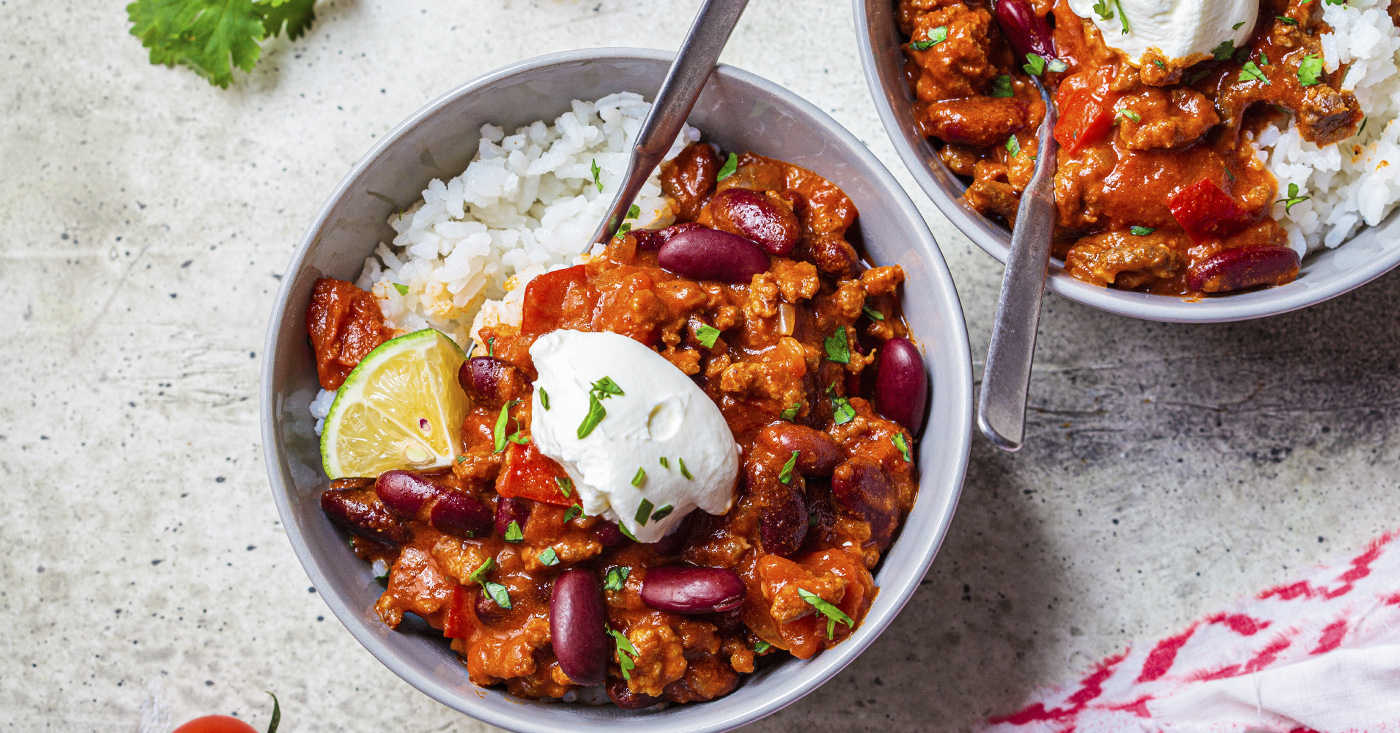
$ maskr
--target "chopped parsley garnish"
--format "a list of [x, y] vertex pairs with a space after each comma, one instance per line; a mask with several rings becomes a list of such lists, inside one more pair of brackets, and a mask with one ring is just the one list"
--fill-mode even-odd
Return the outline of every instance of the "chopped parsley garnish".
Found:
[[1033, 76], [1041, 76], [1046, 67], [1046, 59], [1038, 54], [1033, 53], [1026, 54], [1027, 63], [1022, 66], [1023, 70]]
[[1323, 71], [1324, 62], [1322, 58], [1318, 56], [1305, 56], [1298, 68], [1297, 75], [1301, 86], [1307, 86], [1317, 85], [1320, 81], [1320, 77]]
[[577, 504], [569, 506], [565, 514], [564, 519], [565, 523], [571, 521], [582, 514], [582, 507]]
[[609, 377], [605, 377], [593, 383], [589, 393], [589, 410], [577, 431], [577, 438], [582, 439], [588, 436], [597, 426], [606, 415], [606, 411], [600, 400], [609, 398], [614, 395], [625, 395], [622, 389]]
[[661, 456], [659, 459], [659, 464], [664, 468], [669, 469], [669, 461], [667, 457]]
[[540, 401], [543, 408], [547, 411], [550, 409], [550, 405], [548, 393], [542, 387], [538, 390], [540, 395]]
[[1242, 27], [1245, 23], [1245, 21], [1242, 21], [1238, 22], [1232, 26], [1232, 30], [1237, 30]]
[[494, 557], [489, 557], [469, 575], [469, 581], [479, 583], [484, 581], [486, 574], [490, 573], [496, 566], [496, 562]]
[[618, 521], [617, 526], [619, 530], [624, 536], [633, 541], [636, 542], [637, 538], [629, 531], [623, 523], [619, 522]]
[[707, 348], [713, 348], [721, 332], [720, 330], [706, 324], [701, 324], [696, 327], [695, 332], [698, 341]]
[[780, 414], [781, 418], [788, 421], [793, 421], [800, 411], [801, 407], [801, 403], [794, 403], [793, 405], [783, 410]]
[[1267, 84], [1271, 84], [1258, 65], [1251, 61], [1244, 62], [1238, 81], [1261, 81]]
[[530, 445], [530, 440], [529, 436], [523, 435], [523, 430], [517, 430], [508, 437], [506, 441], [521, 445]]
[[1291, 182], [1288, 186], [1288, 194], [1287, 198], [1282, 198], [1274, 203], [1284, 203], [1286, 213], [1291, 213], [1292, 206], [1311, 199], [1307, 196], [1299, 196], [1299, 185]]
[[999, 75], [992, 80], [992, 89], [990, 93], [991, 97], [1007, 98], [1015, 96], [1012, 86], [1012, 78], [1008, 75]]
[[652, 514], [651, 519], [654, 521], [658, 521], [670, 515], [674, 511], [674, 507], [668, 504], [659, 508]]
[[1153, 64], [1159, 68], [1165, 70], [1165, 65], [1163, 61], [1159, 60], [1153, 60]]
[[837, 607], [821, 598], [816, 594], [802, 588], [798, 588], [799, 596], [806, 602], [827, 618], [827, 639], [833, 639], [836, 622], [840, 621], [853, 629], [854, 621]]
[[641, 526], [646, 526], [651, 516], [654, 506], [650, 500], [643, 498], [634, 516], [634, 520]]
[[493, 433], [494, 453], [499, 453], [504, 450], [508, 441], [508, 437], [505, 431], [509, 418], [509, 410], [516, 403], [515, 399], [503, 405], [498, 416]]
[[824, 346], [827, 358], [834, 363], [846, 364], [850, 363], [850, 351], [845, 327], [838, 327], [836, 331], [824, 340]]
[[862, 312], [869, 318], [876, 321], [881, 321], [885, 320], [884, 314], [874, 310], [863, 304], [862, 307]]
[[1092, 8], [1102, 21], [1108, 21], [1114, 18], [1114, 14], [1113, 5], [1111, 0], [1096, 0]]
[[718, 172], [717, 180], [723, 180], [736, 172], [738, 167], [737, 160], [737, 155], [734, 153], [730, 153], [726, 161]]
[[607, 398], [602, 395], [611, 395], [624, 396], [625, 392], [608, 376], [604, 376], [603, 378], [597, 381], [592, 384], [592, 391], [600, 392], [600, 398]]
[[566, 497], [571, 496], [573, 486], [570, 478], [564, 477], [556, 477], [555, 480], [558, 487], [562, 495]]
[[604, 191], [604, 186], [600, 179], [600, 174], [601, 170], [596, 161], [596, 159], [592, 159], [590, 168], [593, 181], [600, 193]]
[[604, 588], [610, 591], [621, 591], [625, 586], [625, 582], [630, 573], [631, 568], [628, 566], [617, 566], [608, 570], [605, 577]]
[[791, 482], [793, 474], [800, 452], [801, 451], [793, 450], [789, 458], [780, 471], [779, 476], [780, 482], [786, 485]]
[[771, 643], [761, 640], [757, 641], [753, 648], [754, 653], [762, 654], [768, 651], [771, 647]]
[[833, 394], [831, 398], [833, 405], [833, 421], [838, 425], [849, 422], [855, 418], [855, 411], [847, 399]]
[[891, 439], [894, 446], [901, 451], [903, 457], [906, 462], [912, 462], [912, 458], [908, 443], [902, 432], [894, 434]]
[[187, 66], [214, 85], [225, 88], [233, 81], [233, 67], [250, 73], [261, 56], [260, 42], [280, 34], [285, 29], [288, 39], [295, 40], [305, 33], [315, 18], [314, 0], [251, 1], [229, 2], [225, 0], [137, 0], [126, 7], [128, 18], [133, 25], [130, 32], [150, 51], [150, 63], [174, 67], [177, 63]]
[[1154, 232], [1155, 228], [1144, 227], [1139, 225], [1135, 225], [1130, 228], [1130, 232], [1134, 235], [1139, 236], [1144, 236]]
[[1114, 0], [1114, 1], [1122, 27], [1122, 34], [1126, 35], [1130, 33], [1130, 27], [1129, 22], [1123, 9], [1121, 4], [1121, 0]]
[[1117, 117], [1125, 118], [1135, 122], [1140, 122], [1141, 118], [1138, 113], [1130, 109], [1126, 109], [1119, 110]]
[[947, 40], [948, 36], [948, 30], [946, 26], [939, 26], [931, 29], [927, 32], [925, 40], [911, 42], [910, 46], [915, 50], [920, 51], [926, 51], [934, 46]]
[[631, 223], [624, 222], [619, 228], [617, 232], [617, 235], [625, 234], [631, 230]]
[[393, 286], [397, 292], [401, 295], [407, 295], [409, 291], [409, 286], [397, 283], [393, 283]]
[[635, 219], [639, 217], [641, 212], [639, 205], [635, 204], [632, 204], [629, 209], [627, 213], [627, 218]]
[[1223, 61], [1232, 57], [1236, 50], [1232, 39], [1227, 39], [1214, 48], [1211, 52], [1215, 60], [1219, 61]]
[[1259, 66], [1266, 66], [1270, 65], [1267, 55], [1261, 51], [1260, 56]]
[[631, 480], [631, 484], [635, 487], [640, 487], [646, 479], [646, 473], [644, 468], [639, 467]]
[[1292, 18], [1285, 16], [1276, 16], [1277, 20], [1286, 24], [1297, 26], [1298, 25], [1298, 21]]
[[497, 566], [494, 558], [488, 557], [486, 561], [471, 573], [468, 579], [481, 585], [483, 591], [489, 595], [501, 608], [508, 609], [512, 607], [511, 600], [506, 586], [486, 580], [485, 576]]
[[522, 529], [517, 521], [511, 521], [503, 538], [504, 541], [514, 543], [522, 541], [524, 538]]
[[639, 654], [636, 649], [623, 633], [609, 628], [607, 632], [615, 638], [617, 655], [624, 680], [630, 680], [630, 671], [635, 668], [634, 658]]
[[552, 546], [545, 549], [545, 550], [537, 555], [537, 560], [542, 564], [546, 566], [552, 566], [558, 564], [558, 558], [555, 550]]
[[683, 458], [678, 458], [678, 462], [681, 474], [688, 480], [690, 480], [694, 478], [688, 469]]
[[1005, 146], [1006, 149], [1013, 158], [1019, 155], [1021, 150], [1018, 140], [1013, 136], [1006, 141]]

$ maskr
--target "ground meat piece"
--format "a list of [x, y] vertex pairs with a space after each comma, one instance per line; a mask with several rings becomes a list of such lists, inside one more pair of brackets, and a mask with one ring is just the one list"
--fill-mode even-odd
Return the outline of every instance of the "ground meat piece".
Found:
[[688, 666], [680, 636], [669, 625], [638, 624], [627, 630], [626, 635], [637, 651], [634, 661], [635, 667], [630, 673], [629, 688], [632, 692], [659, 697], [667, 685], [681, 678]]
[[1005, 165], [984, 160], [977, 163], [974, 181], [964, 194], [964, 199], [974, 210], [984, 214], [998, 214], [1014, 225], [1016, 213], [1019, 206], [1019, 194], [1009, 183], [1007, 179], [1008, 172]]
[[408, 547], [403, 550], [391, 569], [388, 587], [374, 607], [385, 624], [395, 629], [401, 621], [404, 612], [411, 612], [430, 621], [438, 618], [451, 595], [454, 584], [445, 577], [430, 554], [416, 548]]
[[684, 703], [710, 700], [728, 694], [737, 686], [739, 676], [733, 668], [719, 660], [714, 654], [704, 654], [690, 661], [682, 678], [667, 685], [662, 696], [667, 700], [677, 703]]
[[338, 389], [348, 375], [364, 356], [392, 336], [392, 330], [384, 326], [384, 318], [375, 297], [346, 281], [324, 278], [316, 280], [307, 314], [307, 329], [315, 353], [319, 381], [323, 389], [332, 390]]
[[978, 147], [988, 147], [1005, 143], [1012, 134], [1029, 129], [1030, 109], [1026, 103], [1011, 97], [974, 97], [962, 99], [952, 99], [933, 102], [923, 108], [919, 117], [922, 133], [937, 137], [950, 143]]
[[1352, 135], [1363, 116], [1363, 112], [1355, 96], [1349, 92], [1340, 92], [1326, 84], [1307, 87], [1297, 111], [1297, 122], [1299, 131], [1303, 138], [1318, 145], [1336, 143]]
[[1142, 236], [1120, 231], [1112, 231], [1082, 239], [1070, 248], [1066, 261], [1066, 268], [1082, 279], [1099, 283], [1115, 283], [1122, 273], [1144, 273], [1163, 280], [1174, 277], [1183, 265], [1176, 246], [1184, 250], [1191, 245], [1183, 233], [1159, 231]]
[[986, 82], [996, 75], [996, 69], [989, 59], [989, 52], [993, 45], [989, 31], [993, 23], [991, 15], [985, 8], [974, 8], [960, 3], [943, 7], [918, 17], [914, 22], [913, 40], [924, 40], [937, 28], [945, 28], [947, 39], [921, 52], [907, 46], [907, 53], [920, 70], [915, 86], [916, 95], [919, 101], [927, 103], [947, 99], [970, 97], [979, 93]]
[[1167, 91], [1150, 88], [1122, 97], [1115, 109], [1126, 110], [1118, 115], [1120, 139], [1127, 148], [1136, 150], [1180, 148], [1196, 142], [1220, 121], [1212, 102], [1199, 92], [1185, 86]]
[[713, 149], [708, 144], [697, 142], [689, 145], [671, 161], [663, 163], [661, 167], [661, 183], [664, 192], [675, 200], [679, 208], [676, 216], [679, 221], [693, 221], [715, 189], [716, 180], [720, 165]]

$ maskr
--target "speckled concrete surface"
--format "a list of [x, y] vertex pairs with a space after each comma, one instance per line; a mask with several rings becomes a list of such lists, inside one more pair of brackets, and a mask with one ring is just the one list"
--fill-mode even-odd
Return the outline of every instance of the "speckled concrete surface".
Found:
[[[297, 238], [328, 191], [374, 139], [432, 97], [497, 66], [545, 52], [597, 45], [677, 46], [697, 1], [332, 0], [308, 38], [270, 44], [264, 64], [225, 92], [185, 71], [151, 67], [128, 30], [122, 1], [0, 0], [0, 261], [3, 385], [0, 391], [1, 567], [0, 726], [11, 731], [137, 731], [142, 717], [176, 723], [205, 712], [232, 713], [265, 725], [270, 689], [283, 699], [284, 731], [486, 731], [411, 689], [374, 660], [329, 615], [293, 556], [274, 511], [261, 459], [256, 402], [260, 346], [275, 287]], [[951, 730], [1016, 705], [1033, 686], [1065, 680], [1133, 638], [1163, 633], [1243, 592], [1283, 579], [1292, 568], [1340, 555], [1395, 524], [1400, 513], [1399, 273], [1327, 304], [1258, 323], [1194, 327], [1141, 323], [1103, 314], [1051, 296], [1043, 319], [1029, 447], [1016, 457], [999, 453], [978, 437], [955, 526], [918, 595], [872, 649], [819, 692], [751, 728], [756, 731]], [[846, 2], [758, 0], [741, 23], [724, 60], [769, 77], [814, 101], [865, 140], [919, 200], [960, 286], [976, 356], [984, 353], [1001, 268], [956, 233], [916, 190], [891, 148], [867, 99]]]

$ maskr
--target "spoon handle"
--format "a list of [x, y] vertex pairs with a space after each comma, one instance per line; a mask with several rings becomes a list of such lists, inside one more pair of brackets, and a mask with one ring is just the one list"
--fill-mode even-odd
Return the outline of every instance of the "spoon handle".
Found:
[[672, 146], [749, 0], [706, 0], [694, 20], [673, 64], [655, 97], [652, 107], [638, 134], [623, 184], [590, 244], [606, 242], [622, 222], [641, 187]]
[[1027, 399], [1039, 319], [1056, 216], [1053, 187], [1057, 148], [1052, 132], [1056, 119], [1056, 112], [1050, 96], [1038, 80], [1034, 80], [1047, 109], [1038, 134], [1039, 145], [1033, 178], [1021, 197], [1014, 226], [981, 386], [979, 402], [979, 428], [996, 446], [1008, 451], [1019, 450], [1024, 438]]

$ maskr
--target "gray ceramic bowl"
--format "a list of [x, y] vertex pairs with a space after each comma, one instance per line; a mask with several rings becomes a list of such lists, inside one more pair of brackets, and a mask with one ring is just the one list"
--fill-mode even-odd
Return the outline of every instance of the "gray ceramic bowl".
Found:
[[707, 139], [731, 150], [750, 150], [806, 166], [840, 185], [861, 209], [858, 228], [870, 257], [879, 264], [901, 264], [908, 276], [903, 307], [916, 340], [923, 345], [931, 379], [931, 408], [918, 461], [923, 483], [918, 501], [875, 576], [881, 590], [862, 626], [846, 642], [807, 661], [789, 660], [747, 677], [733, 694], [713, 702], [629, 713], [616, 708], [531, 702], [470, 683], [464, 666], [441, 638], [388, 630], [371, 609], [381, 590], [367, 565], [353, 555], [343, 534], [322, 515], [317, 499], [325, 484], [308, 405], [317, 392], [313, 357], [303, 325], [313, 281], [321, 276], [354, 279], [377, 242], [394, 236], [385, 222], [390, 213], [417, 200], [431, 179], [457, 175], [475, 153], [480, 125], [490, 122], [510, 127], [563, 114], [572, 98], [592, 99], [624, 89], [654, 95], [671, 61], [665, 53], [627, 49], [599, 49], [553, 55], [517, 64], [463, 85], [421, 109], [383, 138], [337, 186], [304, 236], [282, 282], [267, 338], [262, 377], [262, 426], [266, 461], [277, 506], [293, 548], [321, 596], [356, 639], [395, 673], [436, 700], [482, 721], [517, 731], [723, 731], [760, 718], [799, 699], [844, 668], [883, 631], [917, 587], [947, 530], [963, 480], [971, 436], [972, 386], [968, 341], [959, 302], [946, 265], [917, 209], [891, 175], [860, 142], [821, 111], [781, 87], [749, 73], [723, 65], [714, 73], [689, 120]]
[[[1052, 291], [1069, 299], [1107, 311], [1148, 320], [1175, 322], [1217, 322], [1243, 320], [1282, 313], [1322, 302], [1366, 283], [1400, 264], [1400, 211], [1394, 212], [1380, 226], [1364, 230], [1343, 246], [1306, 257], [1297, 280], [1285, 286], [1189, 302], [1182, 298], [1123, 291], [1090, 285], [1064, 272], [1059, 261], [1052, 263], [1048, 285]], [[1010, 233], [1004, 226], [991, 222], [965, 205], [960, 197], [966, 187], [941, 161], [932, 145], [918, 133], [912, 110], [913, 97], [902, 72], [904, 63], [895, 17], [895, 0], [853, 0], [855, 22], [863, 66], [880, 118], [897, 151], [921, 188], [949, 220], [983, 250], [1004, 264], [1009, 250]]]

